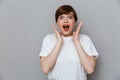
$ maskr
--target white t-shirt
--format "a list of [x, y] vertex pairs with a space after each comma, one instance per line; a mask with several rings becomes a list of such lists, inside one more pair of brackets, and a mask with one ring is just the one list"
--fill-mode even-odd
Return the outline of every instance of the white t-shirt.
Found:
[[[72, 40], [72, 36], [66, 37], [62, 36], [64, 41], [64, 43], [62, 47], [58, 57], [55, 65], [51, 72], [48, 73], [48, 79], [51, 80], [87, 80], [86, 73], [80, 62], [80, 59], [79, 59], [77, 51]], [[52, 50], [56, 44], [57, 40], [55, 34], [49, 34], [44, 37], [42, 46], [39, 56], [47, 56]], [[95, 56], [97, 58], [99, 55], [94, 46], [93, 42], [91, 41], [90, 37], [84, 34], [79, 34], [79, 39], [82, 46], [86, 53], [90, 56]]]

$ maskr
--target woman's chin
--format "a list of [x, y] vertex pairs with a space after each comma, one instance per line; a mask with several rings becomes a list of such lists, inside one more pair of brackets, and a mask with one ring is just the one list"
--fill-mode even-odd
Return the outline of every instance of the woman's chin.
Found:
[[65, 36], [72, 36], [74, 34], [70, 32], [63, 32], [62, 35]]

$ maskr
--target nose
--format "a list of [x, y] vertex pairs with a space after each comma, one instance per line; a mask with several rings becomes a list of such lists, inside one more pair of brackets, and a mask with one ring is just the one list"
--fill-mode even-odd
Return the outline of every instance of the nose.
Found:
[[68, 19], [66, 17], [64, 20], [64, 23], [68, 23]]

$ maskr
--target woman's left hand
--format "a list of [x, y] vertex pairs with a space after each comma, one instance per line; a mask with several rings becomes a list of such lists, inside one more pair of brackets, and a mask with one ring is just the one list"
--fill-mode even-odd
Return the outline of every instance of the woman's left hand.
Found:
[[81, 28], [83, 24], [83, 22], [81, 20], [75, 32], [73, 32], [73, 42], [79, 41], [79, 33]]

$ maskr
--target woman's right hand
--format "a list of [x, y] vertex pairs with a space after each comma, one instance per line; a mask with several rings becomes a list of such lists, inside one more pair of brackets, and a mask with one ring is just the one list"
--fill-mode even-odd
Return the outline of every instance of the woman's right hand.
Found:
[[58, 42], [59, 42], [63, 43], [63, 39], [61, 35], [57, 30], [54, 25], [53, 23], [52, 25], [51, 25], [54, 31]]

